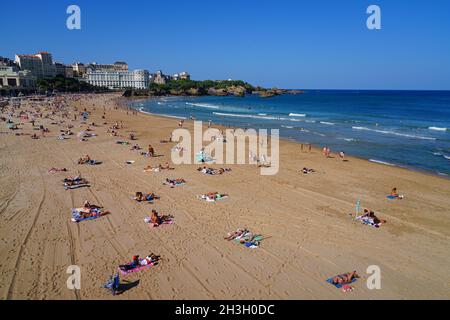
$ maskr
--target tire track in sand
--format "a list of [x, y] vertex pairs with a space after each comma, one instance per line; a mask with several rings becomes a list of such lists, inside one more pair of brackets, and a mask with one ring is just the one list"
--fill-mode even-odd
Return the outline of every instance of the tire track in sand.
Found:
[[13, 292], [15, 287], [17, 274], [21, 264], [22, 257], [24, 250], [25, 246], [26, 246], [35, 227], [38, 219], [41, 213], [42, 207], [45, 200], [47, 191], [46, 192], [45, 182], [40, 170], [40, 168], [37, 169], [39, 173], [42, 181], [42, 185], [43, 193], [31, 226], [27, 233], [23, 242], [20, 248], [14, 267], [14, 271], [7, 293], [7, 300], [12, 300]]
[[[71, 265], [76, 265], [76, 256], [75, 249], [76, 251], [75, 242], [73, 235], [69, 221], [66, 221], [66, 225], [67, 231], [69, 238], [69, 245], [70, 255]], [[78, 290], [76, 288], [74, 291], [73, 289], [76, 298], [77, 300], [81, 300], [81, 298]]]

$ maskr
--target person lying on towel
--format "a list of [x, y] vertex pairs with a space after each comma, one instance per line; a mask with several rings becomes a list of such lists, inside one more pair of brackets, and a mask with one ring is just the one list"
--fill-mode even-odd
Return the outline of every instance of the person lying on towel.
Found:
[[167, 161], [166, 163], [163, 167], [160, 163], [159, 165], [155, 167], [151, 166], [150, 165], [144, 168], [144, 171], [152, 171], [159, 172], [163, 170], [174, 170], [175, 168], [170, 167], [169, 163]]
[[91, 159], [89, 155], [85, 155], [84, 157], [79, 158], [78, 163], [79, 164], [95, 164], [96, 162], [96, 161]]
[[101, 209], [102, 207], [96, 205], [92, 205], [89, 201], [86, 200], [83, 205], [83, 208], [88, 209]]
[[153, 193], [150, 193], [144, 194], [141, 192], [136, 192], [134, 199], [139, 202], [144, 201], [152, 201], [156, 199], [160, 199], [160, 197], [159, 197]]
[[80, 177], [82, 176], [77, 176], [73, 178], [71, 177], [63, 179], [64, 185], [69, 186], [73, 186], [82, 184], [86, 184], [88, 183], [86, 179], [82, 178]]
[[99, 217], [108, 214], [108, 212], [107, 211], [103, 211], [100, 207], [94, 206], [88, 207], [84, 206], [81, 210], [79, 210], [73, 214], [73, 218], [77, 221], [79, 221], [94, 217]]
[[213, 201], [218, 200], [224, 197], [226, 197], [229, 195], [227, 194], [221, 194], [217, 192], [210, 192], [206, 194], [205, 195], [206, 199]]
[[249, 232], [247, 229], [243, 229], [239, 228], [237, 230], [233, 232], [229, 232], [225, 238], [223, 239], [229, 240], [227, 241], [233, 240], [239, 237], [240, 237], [246, 233]]
[[137, 144], [136, 144], [132, 146], [131, 149], [132, 150], [141, 150], [142, 148]]
[[372, 210], [364, 209], [364, 213], [360, 218], [361, 220], [365, 220], [364, 219], [371, 223], [375, 225], [377, 225], [381, 223], [385, 223], [388, 221], [380, 219], [379, 219]]
[[185, 179], [182, 178], [172, 179], [167, 178], [166, 181], [166, 183], [172, 186], [173, 186], [181, 184], [186, 183]]
[[210, 168], [205, 166], [203, 167], [204, 168], [200, 167], [196, 170], [199, 171], [205, 174], [209, 174], [214, 175], [219, 174], [223, 174], [223, 173], [231, 171], [231, 169], [229, 168], [222, 168], [218, 169]]
[[132, 270], [141, 266], [144, 266], [149, 265], [158, 261], [159, 261], [160, 257], [152, 253], [151, 253], [143, 259], [139, 258], [139, 255], [137, 255], [133, 256], [132, 260], [133, 261], [129, 263], [124, 265], [120, 265], [119, 268], [124, 271], [127, 271]]
[[332, 282], [334, 284], [340, 284], [342, 285], [349, 284], [355, 279], [361, 277], [357, 274], [356, 270], [352, 272], [350, 272], [333, 277]]
[[316, 171], [313, 169], [308, 168], [304, 167], [301, 171], [302, 171], [302, 173], [306, 174], [313, 173]]

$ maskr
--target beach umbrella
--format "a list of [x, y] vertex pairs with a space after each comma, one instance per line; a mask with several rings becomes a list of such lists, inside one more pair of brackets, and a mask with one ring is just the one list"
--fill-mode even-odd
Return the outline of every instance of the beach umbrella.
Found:
[[358, 199], [356, 203], [355, 212], [356, 210], [356, 217], [357, 217], [360, 210], [360, 200]]

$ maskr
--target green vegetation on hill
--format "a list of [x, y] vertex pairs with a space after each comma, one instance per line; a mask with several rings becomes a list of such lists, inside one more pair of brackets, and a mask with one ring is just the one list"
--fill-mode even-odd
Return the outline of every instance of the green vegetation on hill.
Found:
[[123, 96], [149, 96], [172, 95], [202, 95], [219, 93], [230, 94], [240, 94], [251, 93], [255, 88], [248, 83], [240, 80], [220, 80], [216, 81], [212, 80], [197, 81], [193, 80], [173, 80], [168, 82], [165, 84], [160, 84], [152, 83], [149, 88], [144, 90], [130, 89], [125, 92]]
[[41, 93], [48, 92], [72, 92], [70, 93], [79, 92], [104, 92], [109, 90], [106, 88], [97, 87], [93, 86], [86, 82], [73, 78], [67, 78], [58, 76], [53, 78], [38, 79], [37, 84], [37, 91]]

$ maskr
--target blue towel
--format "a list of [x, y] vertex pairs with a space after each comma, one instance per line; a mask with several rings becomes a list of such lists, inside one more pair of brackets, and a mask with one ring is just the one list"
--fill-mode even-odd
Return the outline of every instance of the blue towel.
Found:
[[[340, 288], [338, 289], [342, 288], [343, 284], [334, 284], [333, 282], [333, 278], [335, 277], [332, 277], [326, 280], [326, 281], [331, 284], [337, 288]], [[355, 278], [350, 282], [352, 283], [358, 280], [356, 279], [358, 278]], [[349, 284], [347, 283], [345, 284], [343, 285], [345, 285]]]

